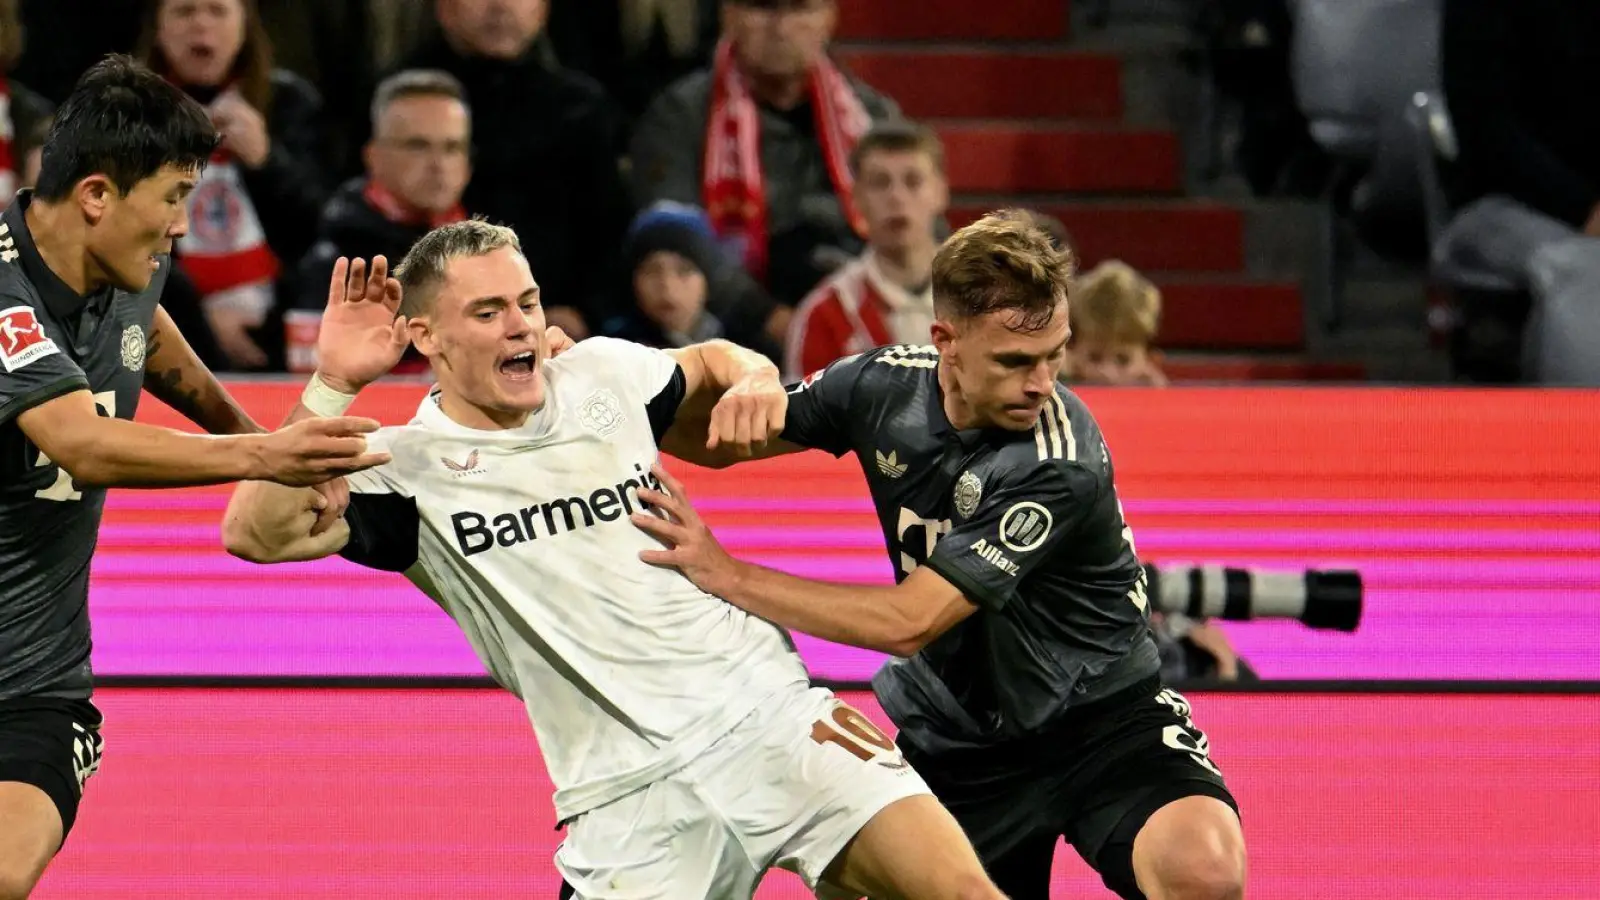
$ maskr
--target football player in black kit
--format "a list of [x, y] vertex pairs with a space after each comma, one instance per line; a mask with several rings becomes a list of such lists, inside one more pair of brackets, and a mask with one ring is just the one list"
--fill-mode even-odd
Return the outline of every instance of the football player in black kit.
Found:
[[[187, 231], [184, 199], [220, 139], [203, 109], [162, 78], [124, 58], [114, 57], [89, 69], [60, 108], [45, 146], [36, 191], [22, 191], [0, 218], [0, 571], [0, 795], [0, 900], [27, 897], [74, 824], [85, 782], [99, 765], [101, 715], [92, 703], [87, 589], [106, 488], [199, 485], [253, 479], [307, 486], [384, 462], [387, 455], [366, 453], [361, 433], [377, 429], [377, 421], [325, 418], [264, 435], [201, 363], [158, 302], [170, 271], [172, 243]], [[182, 433], [132, 422], [142, 390], [148, 390], [216, 437]], [[320, 488], [331, 525], [343, 499], [342, 482]]]
[[[1089, 409], [1056, 379], [1067, 344], [1071, 260], [1026, 214], [999, 212], [953, 234], [934, 260], [932, 347], [890, 346], [840, 360], [791, 387], [782, 441], [765, 448], [765, 457], [812, 448], [856, 456], [864, 471], [896, 571], [896, 587], [833, 584], [798, 578], [729, 558], [695, 514], [678, 482], [662, 478], [671, 495], [640, 492], [667, 515], [637, 515], [634, 522], [667, 545], [645, 558], [681, 569], [703, 589], [785, 628], [895, 655], [873, 681], [906, 756], [970, 835], [996, 885], [1014, 900], [1045, 900], [1056, 843], [1064, 837], [1120, 897], [1156, 900], [1231, 900], [1243, 897], [1247, 857], [1236, 805], [1184, 698], [1163, 686], [1149, 627], [1145, 579], [1116, 491], [1111, 457]], [[722, 466], [737, 460], [699, 446], [663, 448], [691, 462]]]

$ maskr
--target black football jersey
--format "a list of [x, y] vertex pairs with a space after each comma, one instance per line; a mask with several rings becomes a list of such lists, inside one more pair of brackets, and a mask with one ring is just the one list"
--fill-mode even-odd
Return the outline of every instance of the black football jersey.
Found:
[[6, 574], [0, 581], [0, 700], [22, 695], [88, 697], [91, 689], [90, 644], [87, 597], [90, 563], [97, 541], [106, 490], [81, 486], [29, 441], [15, 420], [26, 410], [71, 392], [89, 390], [102, 416], [133, 419], [144, 383], [145, 345], [172, 260], [163, 257], [148, 289], [133, 294], [107, 287], [87, 297], [78, 294], [45, 266], [23, 216], [32, 197], [24, 190], [0, 217], [0, 569]]
[[1066, 386], [1059, 386], [1033, 430], [955, 429], [945, 415], [934, 347], [892, 346], [845, 358], [791, 386], [784, 439], [838, 455], [855, 454], [866, 476], [898, 581], [920, 566], [929, 566], [981, 608], [908, 660], [892, 660], [873, 680], [880, 702], [905, 735], [928, 751], [943, 746], [983, 746], [1038, 730], [1066, 710], [1125, 688], [1158, 672], [1159, 657], [1149, 632], [1144, 576], [1115, 488], [1113, 465], [1102, 435], [1087, 407]]

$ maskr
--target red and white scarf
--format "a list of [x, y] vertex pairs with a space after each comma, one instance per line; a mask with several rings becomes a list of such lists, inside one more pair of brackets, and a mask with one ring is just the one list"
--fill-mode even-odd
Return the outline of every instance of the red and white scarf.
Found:
[[467, 217], [460, 203], [440, 213], [427, 213], [413, 209], [372, 178], [368, 178], [363, 189], [363, 199], [389, 221], [400, 225], [424, 226], [430, 229], [462, 221]]
[[[718, 46], [714, 63], [710, 112], [703, 170], [703, 202], [719, 237], [739, 249], [747, 270], [760, 279], [765, 279], [769, 233], [765, 186], [761, 166], [759, 108], [736, 64], [731, 42], [725, 40]], [[849, 160], [858, 140], [871, 124], [871, 119], [848, 80], [826, 57], [813, 68], [809, 81], [810, 100], [829, 175], [846, 217], [857, 233], [865, 236], [865, 224], [854, 203]]]
[[11, 110], [11, 98], [8, 80], [0, 73], [0, 209], [12, 203], [18, 184], [18, 176], [16, 162], [13, 156], [13, 149], [15, 138], [15, 128]]

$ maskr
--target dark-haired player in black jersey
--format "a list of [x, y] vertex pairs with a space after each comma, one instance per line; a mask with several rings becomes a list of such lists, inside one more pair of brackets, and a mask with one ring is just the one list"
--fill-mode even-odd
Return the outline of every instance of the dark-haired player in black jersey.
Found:
[[[843, 359], [791, 387], [783, 440], [764, 451], [769, 456], [811, 448], [857, 455], [867, 478], [898, 578], [895, 588], [810, 581], [730, 559], [698, 519], [675, 481], [663, 479], [673, 496], [640, 492], [670, 517], [635, 516], [635, 522], [669, 546], [645, 557], [681, 569], [702, 588], [784, 627], [897, 656], [873, 680], [878, 698], [896, 724], [905, 754], [971, 837], [995, 883], [1013, 900], [1045, 900], [1056, 843], [1064, 836], [1122, 898], [1230, 900], [1244, 896], [1245, 848], [1235, 803], [1184, 698], [1163, 687], [1149, 628], [1144, 576], [1116, 492], [1111, 458], [1092, 415], [1077, 397], [1055, 381], [1067, 344], [1071, 259], [1025, 214], [1002, 213], [985, 218], [952, 236], [934, 262], [935, 321], [931, 347], [893, 346]], [[736, 461], [692, 446], [664, 448], [692, 462], [715, 465]]]
[[[158, 76], [124, 58], [114, 57], [89, 69], [60, 108], [45, 146], [36, 190], [21, 192], [0, 218], [0, 835], [0, 900], [27, 897], [73, 824], [85, 782], [99, 765], [101, 716], [92, 703], [87, 587], [107, 487], [200, 485], [255, 478], [304, 485], [379, 464], [388, 457], [367, 452], [361, 435], [379, 423], [358, 419], [323, 419], [264, 435], [195, 356], [158, 301], [172, 263], [172, 245], [187, 229], [184, 199], [219, 140], [204, 110]], [[129, 421], [145, 388], [218, 437], [185, 434]], [[333, 514], [343, 494], [329, 486], [324, 508]]]

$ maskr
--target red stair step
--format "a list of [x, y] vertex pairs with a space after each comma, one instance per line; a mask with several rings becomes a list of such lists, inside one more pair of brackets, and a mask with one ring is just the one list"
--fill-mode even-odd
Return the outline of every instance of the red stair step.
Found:
[[1279, 358], [1235, 355], [1169, 354], [1162, 360], [1162, 368], [1171, 382], [1260, 381], [1364, 381], [1367, 377], [1366, 368], [1358, 362], [1319, 362], [1297, 357]]
[[1175, 135], [1169, 131], [1110, 128], [1042, 127], [1003, 123], [943, 122], [936, 127], [945, 145], [950, 183], [954, 191], [971, 193], [1092, 192], [1175, 193], [1180, 187], [1179, 146]]
[[1031, 204], [1023, 198], [987, 204], [958, 200], [947, 213], [952, 226], [958, 228], [1003, 205], [1020, 205], [1059, 218], [1069, 232], [1082, 270], [1108, 259], [1119, 259], [1138, 269], [1183, 272], [1238, 272], [1244, 268], [1244, 213], [1235, 207], [1205, 202], [1114, 203], [1098, 204], [1051, 203]]
[[1122, 116], [1121, 62], [1113, 56], [1078, 53], [1015, 53], [992, 49], [937, 51], [911, 49], [893, 50], [875, 48], [847, 51], [839, 55], [851, 72], [897, 101], [908, 116], [915, 118], [1079, 118], [1114, 120]]
[[1162, 292], [1163, 307], [1158, 344], [1163, 347], [1178, 349], [1218, 349], [1300, 350], [1304, 342], [1304, 314], [1299, 286], [1287, 283], [1167, 279], [1158, 276], [1155, 280]]
[[1068, 35], [1069, 3], [1064, 0], [875, 0], [847, 0], [838, 4], [839, 16], [837, 35], [838, 39], [895, 39], [918, 40], [961, 39], [1060, 40]]

